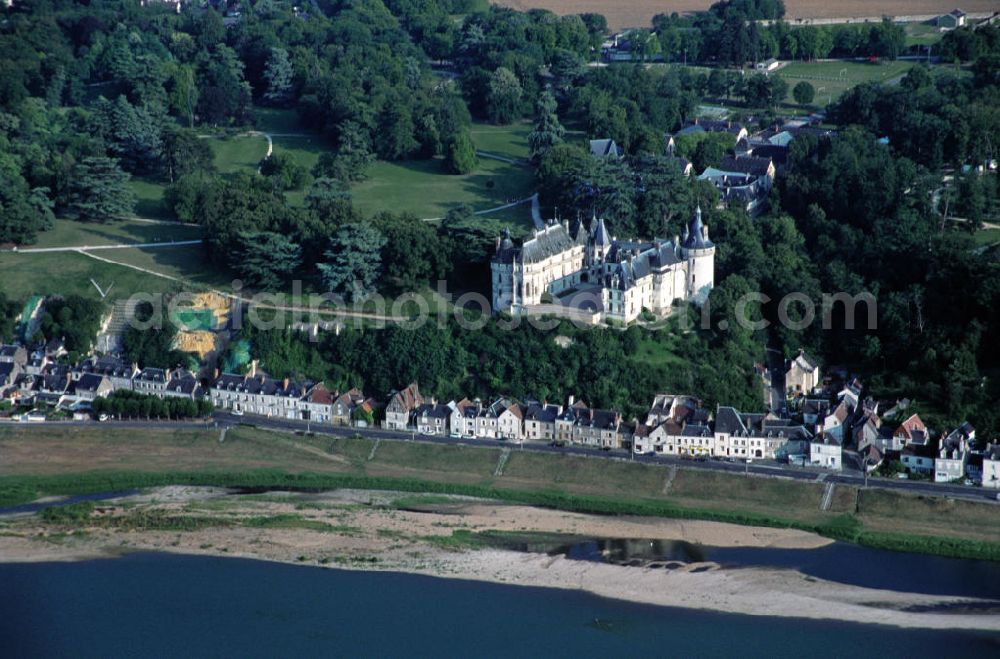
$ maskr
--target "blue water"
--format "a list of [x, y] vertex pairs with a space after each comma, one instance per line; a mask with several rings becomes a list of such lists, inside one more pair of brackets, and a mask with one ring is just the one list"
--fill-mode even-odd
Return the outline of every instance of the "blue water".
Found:
[[60, 507], [87, 501], [95, 502], [138, 494], [140, 491], [136, 489], [77, 495], [69, 496], [53, 501], [27, 503], [14, 506], [0, 507], [0, 515], [27, 513], [33, 513], [49, 507]]
[[7, 657], [392, 657], [405, 656], [450, 657], [694, 657], [844, 657], [997, 656], [1000, 652], [1000, 634], [911, 630], [835, 622], [743, 616], [629, 604], [577, 592], [496, 585], [399, 574], [352, 572], [234, 559], [136, 553], [114, 561], [0, 565], [0, 655]]
[[939, 595], [1000, 599], [1000, 562], [948, 558], [928, 555], [873, 549], [842, 542], [837, 542], [818, 549], [796, 550], [753, 548], [709, 548], [706, 552], [708, 559], [720, 563], [723, 567], [740, 566], [769, 566], [796, 569], [808, 575], [823, 579], [871, 588]]

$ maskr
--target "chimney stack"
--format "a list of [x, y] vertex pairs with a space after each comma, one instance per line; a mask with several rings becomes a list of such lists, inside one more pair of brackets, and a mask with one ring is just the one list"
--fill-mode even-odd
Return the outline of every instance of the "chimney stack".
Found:
[[571, 393], [568, 397], [568, 406], [571, 407], [574, 405], [575, 401], [575, 396]]
[[282, 382], [283, 390], [287, 391], [289, 387], [289, 382], [290, 382], [288, 377], [285, 377]]

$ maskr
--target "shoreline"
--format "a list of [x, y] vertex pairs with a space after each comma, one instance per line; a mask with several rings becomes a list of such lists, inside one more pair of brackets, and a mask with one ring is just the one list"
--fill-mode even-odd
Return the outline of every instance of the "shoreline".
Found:
[[[347, 490], [308, 496], [296, 495], [260, 497], [230, 495], [218, 489], [174, 487], [122, 498], [99, 508], [90, 524], [54, 527], [35, 516], [6, 520], [0, 533], [0, 563], [90, 560], [120, 557], [123, 553], [154, 552], [261, 560], [314, 567], [417, 574], [432, 577], [583, 591], [602, 597], [644, 604], [748, 615], [820, 619], [914, 628], [1000, 631], [1000, 615], [961, 612], [961, 604], [981, 604], [989, 600], [874, 589], [828, 581], [779, 567], [723, 568], [712, 561], [683, 563], [672, 567], [637, 567], [570, 559], [565, 556], [455, 543], [485, 532], [531, 533], [585, 537], [677, 541], [709, 546], [784, 549], [817, 549], [833, 541], [804, 531], [740, 526], [717, 522], [640, 518], [613, 518], [533, 508], [466, 498], [441, 499], [393, 508], [393, 493]], [[204, 527], [183, 530], [134, 528], [124, 523], [136, 515], [171, 515], [170, 519], [206, 520], [209, 512], [217, 516]]]

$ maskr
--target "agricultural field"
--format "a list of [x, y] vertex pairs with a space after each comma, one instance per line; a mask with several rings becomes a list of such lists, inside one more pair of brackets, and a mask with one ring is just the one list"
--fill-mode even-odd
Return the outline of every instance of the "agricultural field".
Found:
[[[537, 8], [549, 9], [559, 15], [596, 12], [605, 16], [611, 29], [648, 26], [657, 13], [706, 11], [717, 0], [662, 0], [655, 2], [648, 0], [619, 0], [612, 2], [605, 0], [493, 0], [494, 4], [507, 6], [522, 10]], [[866, 0], [785, 0], [786, 20], [815, 18], [820, 19], [867, 17], [886, 15], [895, 16], [934, 15], [947, 13], [956, 7], [954, 0], [883, 0], [877, 3]], [[997, 7], [995, 0], [967, 0], [959, 4], [965, 12], [975, 13], [996, 11]]]
[[815, 105], [824, 105], [837, 98], [847, 90], [862, 83], [872, 81], [888, 82], [899, 78], [914, 66], [913, 62], [900, 61], [876, 63], [860, 62], [826, 61], [822, 62], [792, 62], [784, 66], [774, 73], [785, 79], [790, 89], [803, 80], [812, 84], [816, 90]]

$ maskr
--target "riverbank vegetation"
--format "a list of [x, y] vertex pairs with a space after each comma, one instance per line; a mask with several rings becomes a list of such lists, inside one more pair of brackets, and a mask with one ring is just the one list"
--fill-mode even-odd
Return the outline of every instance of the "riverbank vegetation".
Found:
[[[44, 496], [110, 492], [169, 485], [206, 485], [226, 487], [319, 490], [346, 488], [465, 495], [578, 512], [712, 520], [755, 526], [794, 528], [869, 546], [1000, 561], [1000, 544], [995, 542], [999, 522], [988, 503], [921, 497], [838, 485], [829, 510], [821, 512], [822, 484], [680, 469], [667, 489], [668, 468], [597, 458], [513, 452], [499, 477], [493, 474], [502, 450], [498, 449], [375, 441], [366, 439], [291, 435], [241, 427], [229, 430], [221, 444], [217, 432], [209, 428], [133, 430], [107, 427], [100, 430], [48, 429], [41, 435], [7, 427], [0, 435], [0, 446], [10, 458], [0, 468], [0, 505], [14, 505]], [[918, 520], [922, 525], [912, 532], [902, 521]], [[260, 524], [295, 524], [291, 521], [271, 520]]]

